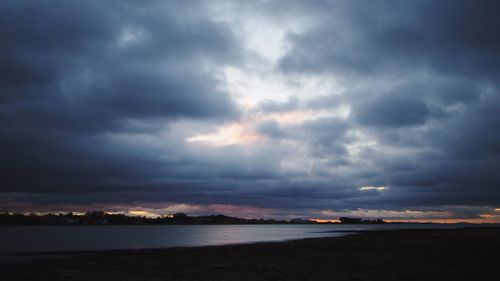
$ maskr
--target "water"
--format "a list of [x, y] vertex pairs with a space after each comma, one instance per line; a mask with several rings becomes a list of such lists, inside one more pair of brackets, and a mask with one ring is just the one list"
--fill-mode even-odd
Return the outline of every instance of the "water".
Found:
[[345, 235], [351, 232], [380, 229], [419, 228], [432, 228], [457, 227], [459, 226], [433, 225], [162, 225], [150, 226], [126, 225], [122, 226], [116, 225], [106, 226], [16, 226], [0, 227], [0, 253], [56, 252], [61, 251], [87, 251], [100, 250], [158, 248], [188, 246], [202, 246], [290, 240], [304, 238], [323, 237], [331, 237]]

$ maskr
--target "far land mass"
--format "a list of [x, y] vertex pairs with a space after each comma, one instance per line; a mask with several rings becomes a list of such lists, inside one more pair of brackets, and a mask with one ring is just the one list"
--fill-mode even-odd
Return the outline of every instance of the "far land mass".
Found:
[[382, 224], [387, 223], [381, 219], [364, 220], [359, 218], [340, 217], [337, 222], [319, 222], [314, 220], [298, 218], [287, 220], [263, 219], [253, 219], [233, 217], [219, 214], [218, 215], [198, 216], [190, 216], [184, 213], [178, 213], [159, 216], [154, 218], [142, 216], [129, 216], [122, 214], [115, 214], [99, 211], [94, 211], [79, 215], [73, 213], [49, 214], [42, 215], [30, 214], [24, 214], [5, 212], [0, 213], [0, 225], [109, 225], [146, 225], [191, 224], [287, 224], [323, 224], [327, 223], [352, 224]]

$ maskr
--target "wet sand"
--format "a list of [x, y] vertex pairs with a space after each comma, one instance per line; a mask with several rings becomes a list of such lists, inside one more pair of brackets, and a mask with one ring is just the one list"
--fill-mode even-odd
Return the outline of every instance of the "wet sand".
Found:
[[279, 280], [438, 280], [479, 280], [500, 280], [500, 228], [473, 228], [452, 230], [407, 230], [367, 232], [349, 236], [330, 238], [317, 238], [286, 242], [204, 247], [93, 252], [48, 259], [46, 255], [25, 262], [13, 264], [0, 264], [0, 280], [5, 281], [28, 280], [54, 281], [61, 280], [109, 281], [146, 280]]

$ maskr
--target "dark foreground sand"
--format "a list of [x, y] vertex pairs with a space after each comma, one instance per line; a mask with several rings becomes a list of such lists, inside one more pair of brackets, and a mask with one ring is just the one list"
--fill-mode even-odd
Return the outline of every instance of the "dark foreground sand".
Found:
[[289, 242], [226, 246], [127, 251], [113, 251], [84, 254], [70, 257], [33, 261], [29, 263], [0, 265], [0, 281], [19, 280], [83, 280], [87, 281], [98, 280], [235, 280], [399, 280], [469, 280], [473, 281], [500, 280], [500, 228], [480, 228], [482, 229], [387, 231], [363, 233], [347, 237], [309, 239]]

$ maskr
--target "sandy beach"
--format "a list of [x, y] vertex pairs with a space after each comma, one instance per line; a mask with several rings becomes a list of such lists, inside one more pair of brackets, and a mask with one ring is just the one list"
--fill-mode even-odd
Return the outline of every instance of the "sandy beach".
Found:
[[334, 238], [318, 238], [284, 242], [221, 246], [143, 250], [108, 251], [79, 253], [62, 257], [55, 256], [48, 258], [44, 255], [26, 262], [0, 265], [1, 279], [5, 281], [28, 280], [122, 280], [318, 280], [498, 280], [500, 273], [497, 256], [500, 251], [500, 228], [442, 230], [406, 230], [367, 232], [354, 235]]

